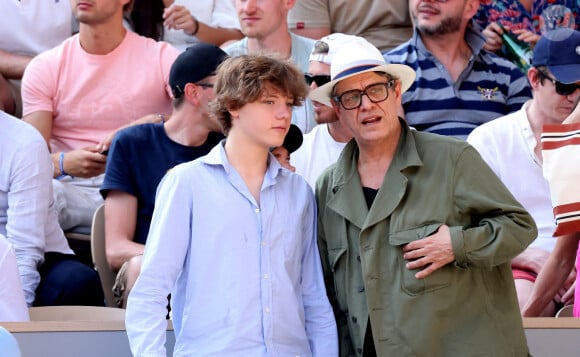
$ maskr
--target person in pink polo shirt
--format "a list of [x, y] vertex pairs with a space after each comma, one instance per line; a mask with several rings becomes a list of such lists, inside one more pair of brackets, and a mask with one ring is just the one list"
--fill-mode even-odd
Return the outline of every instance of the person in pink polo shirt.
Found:
[[152, 40], [127, 31], [123, 26], [123, 7], [128, 6], [127, 1], [109, 0], [94, 0], [90, 2], [72, 2], [73, 13], [80, 23], [79, 33], [65, 41], [60, 45], [34, 58], [24, 73], [22, 86], [23, 106], [23, 119], [38, 129], [49, 146], [54, 167], [53, 182], [55, 198], [61, 226], [65, 230], [80, 226], [89, 226], [95, 209], [103, 202], [99, 192], [105, 170], [106, 156], [102, 154], [115, 131], [151, 113], [158, 113], [160, 119], [156, 116], [148, 116], [149, 121], [162, 119], [162, 115], [171, 111], [171, 97], [167, 84], [170, 67], [179, 52], [168, 44]]

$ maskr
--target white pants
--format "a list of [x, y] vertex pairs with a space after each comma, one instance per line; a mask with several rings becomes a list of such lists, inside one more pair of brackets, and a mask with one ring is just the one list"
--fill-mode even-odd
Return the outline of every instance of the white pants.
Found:
[[90, 227], [92, 222], [92, 218], [95, 211], [103, 202], [102, 196], [100, 195], [99, 190], [104, 178], [104, 174], [91, 178], [66, 177], [60, 180], [53, 179], [53, 191], [55, 203], [58, 215], [59, 223], [63, 230], [69, 230], [76, 227]]

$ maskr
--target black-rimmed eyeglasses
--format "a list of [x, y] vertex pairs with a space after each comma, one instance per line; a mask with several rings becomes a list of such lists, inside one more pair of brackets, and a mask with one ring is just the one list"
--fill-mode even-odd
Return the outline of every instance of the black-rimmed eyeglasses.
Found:
[[550, 81], [554, 84], [556, 92], [560, 95], [565, 96], [569, 95], [573, 93], [578, 89], [580, 89], [580, 85], [575, 83], [569, 84], [565, 84], [560, 82], [553, 78], [552, 78], [542, 71], [538, 69], [538, 73], [544, 78]]
[[391, 80], [386, 83], [378, 83], [372, 84], [366, 87], [361, 91], [356, 89], [347, 91], [333, 97], [334, 101], [341, 104], [344, 109], [349, 110], [358, 109], [361, 105], [363, 95], [366, 95], [372, 103], [378, 103], [388, 99], [388, 89], [394, 87], [395, 81]]
[[321, 86], [329, 82], [330, 82], [331, 78], [330, 75], [312, 75], [308, 73], [304, 75], [306, 83], [310, 86], [313, 82], [315, 82], [317, 86]]
[[208, 83], [194, 83], [198, 86], [205, 88], [213, 88], [214, 86], [214, 84]]

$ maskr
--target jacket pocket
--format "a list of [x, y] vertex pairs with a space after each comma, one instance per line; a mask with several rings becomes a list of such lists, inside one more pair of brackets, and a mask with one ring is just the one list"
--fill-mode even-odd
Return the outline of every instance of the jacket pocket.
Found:
[[401, 289], [408, 294], [414, 296], [440, 289], [450, 285], [454, 271], [453, 265], [447, 265], [440, 268], [425, 278], [421, 279], [416, 279], [415, 274], [424, 268], [410, 270], [404, 266], [408, 261], [403, 258], [403, 246], [411, 242], [422, 239], [436, 233], [439, 228], [442, 224], [437, 224], [429, 224], [424, 226], [411, 229], [390, 234], [389, 238], [389, 242], [397, 251], [397, 259], [400, 272]]

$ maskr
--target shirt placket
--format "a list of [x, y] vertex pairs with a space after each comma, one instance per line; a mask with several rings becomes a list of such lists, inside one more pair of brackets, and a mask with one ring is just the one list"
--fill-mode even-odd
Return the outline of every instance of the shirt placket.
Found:
[[261, 288], [260, 290], [262, 313], [263, 339], [268, 351], [271, 352], [273, 347], [273, 330], [272, 291], [270, 257], [271, 242], [267, 230], [264, 226], [264, 222], [268, 221], [263, 217], [268, 215], [266, 211], [265, 213], [263, 205], [262, 208], [255, 206], [254, 209], [257, 221], [260, 240], [260, 284]]

